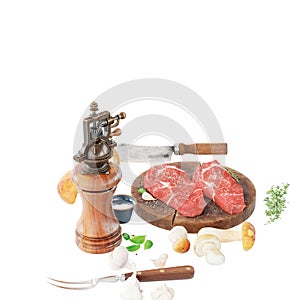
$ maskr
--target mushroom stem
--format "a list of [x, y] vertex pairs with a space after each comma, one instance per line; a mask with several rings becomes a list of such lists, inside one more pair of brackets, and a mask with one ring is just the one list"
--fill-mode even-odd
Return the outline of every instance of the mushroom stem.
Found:
[[207, 263], [214, 265], [219, 265], [224, 263], [225, 259], [224, 255], [220, 252], [221, 247], [221, 243], [219, 239], [215, 236], [210, 234], [206, 234], [202, 235], [199, 235], [196, 240], [194, 246], [194, 250], [197, 255], [201, 257], [205, 256]]
[[220, 229], [210, 227], [206, 227], [199, 230], [198, 235], [207, 234], [211, 234], [217, 236], [218, 238], [221, 242], [225, 242], [240, 241], [242, 238], [241, 231], [232, 230]]
[[224, 263], [225, 259], [224, 255], [223, 255], [217, 247], [212, 243], [206, 243], [202, 248], [202, 250], [205, 256], [206, 262], [212, 265], [219, 265]]
[[255, 234], [256, 236], [255, 228], [252, 224], [248, 222], [244, 222], [240, 231], [224, 229], [218, 229], [210, 227], [206, 227], [199, 230], [198, 235], [209, 234], [214, 235], [222, 242], [242, 241], [243, 249], [246, 251], [252, 248], [255, 241]]

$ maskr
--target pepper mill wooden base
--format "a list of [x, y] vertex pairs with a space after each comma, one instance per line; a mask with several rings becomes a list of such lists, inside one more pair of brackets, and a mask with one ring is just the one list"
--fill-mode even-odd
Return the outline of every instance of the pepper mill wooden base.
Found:
[[90, 174], [86, 174], [82, 173], [85, 164], [80, 164], [75, 167], [71, 175], [71, 178], [82, 198], [82, 213], [80, 218], [77, 223], [75, 234], [76, 245], [83, 251], [94, 254], [111, 252], [116, 247], [120, 245], [122, 240], [121, 232], [121, 228], [118, 220], [115, 216], [112, 209], [112, 198], [118, 183], [121, 179], [121, 171], [119, 167], [113, 163], [111, 163], [108, 173]]
[[120, 236], [121, 234], [121, 228], [117, 228], [119, 229], [112, 235], [108, 237], [104, 238], [92, 238], [83, 235], [76, 230], [75, 235], [76, 233], [76, 243], [79, 248], [87, 253], [96, 254], [106, 253], [115, 250], [113, 249], [121, 244]]

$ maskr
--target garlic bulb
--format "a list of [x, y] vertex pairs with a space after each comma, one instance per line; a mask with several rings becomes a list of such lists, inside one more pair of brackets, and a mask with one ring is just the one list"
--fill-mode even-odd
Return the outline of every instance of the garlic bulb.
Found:
[[109, 256], [109, 264], [111, 268], [111, 269], [116, 270], [120, 269], [128, 265], [128, 251], [125, 247], [121, 246], [117, 246]]
[[174, 290], [171, 288], [166, 286], [166, 284], [163, 284], [159, 286], [152, 292], [151, 296], [153, 300], [169, 300], [173, 299], [174, 295]]
[[142, 300], [143, 298], [142, 292], [140, 288], [140, 284], [136, 277], [136, 273], [134, 273], [122, 284], [120, 293], [121, 299], [126, 300]]
[[182, 226], [174, 226], [170, 231], [168, 237], [172, 244], [173, 242], [173, 244], [177, 241], [181, 239], [186, 239], [187, 237], [187, 230]]
[[165, 266], [166, 262], [167, 258], [168, 260], [168, 256], [165, 252], [164, 254], [162, 254], [156, 259], [152, 259], [153, 262], [156, 267], [161, 268]]

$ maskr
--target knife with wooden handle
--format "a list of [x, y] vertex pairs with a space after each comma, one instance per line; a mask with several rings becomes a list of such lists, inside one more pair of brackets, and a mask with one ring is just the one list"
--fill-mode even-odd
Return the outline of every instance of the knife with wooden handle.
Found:
[[188, 144], [180, 143], [173, 146], [144, 146], [125, 144], [117, 144], [116, 150], [119, 156], [121, 161], [126, 162], [142, 162], [153, 161], [170, 160], [173, 154], [178, 155], [190, 154], [199, 155], [210, 155], [217, 154], [215, 155], [227, 154], [227, 143], [202, 143]]

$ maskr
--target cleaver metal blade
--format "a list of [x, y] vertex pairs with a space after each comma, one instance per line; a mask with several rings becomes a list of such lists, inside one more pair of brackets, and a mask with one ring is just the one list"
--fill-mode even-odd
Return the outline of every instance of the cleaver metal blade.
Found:
[[173, 154], [177, 155], [192, 154], [199, 155], [222, 154], [227, 154], [227, 143], [204, 143], [186, 144], [182, 143], [176, 144], [172, 146], [143, 146], [127, 144], [122, 143], [117, 145], [116, 149], [121, 161], [126, 162], [142, 162], [164, 160], [170, 160]]

